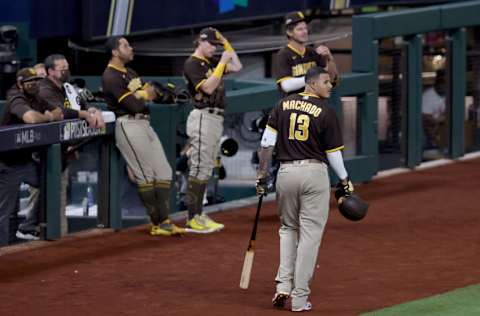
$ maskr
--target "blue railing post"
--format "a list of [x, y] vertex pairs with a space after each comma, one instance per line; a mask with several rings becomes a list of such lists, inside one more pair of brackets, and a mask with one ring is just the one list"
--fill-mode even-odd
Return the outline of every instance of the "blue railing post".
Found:
[[449, 154], [451, 158], [460, 158], [464, 153], [464, 148], [465, 144], [464, 137], [465, 96], [466, 94], [466, 41], [465, 28], [458, 28], [450, 32], [451, 40], [451, 62], [449, 63], [451, 68], [451, 96], [450, 121]]
[[46, 187], [46, 234], [45, 238], [49, 240], [54, 240], [59, 238], [61, 233], [60, 230], [60, 212], [65, 210], [60, 210], [61, 163], [61, 147], [59, 143], [48, 146], [47, 154]]
[[413, 168], [419, 164], [420, 164], [422, 157], [422, 132], [421, 109], [422, 97], [421, 93], [422, 85], [422, 44], [421, 35], [418, 34], [406, 37], [407, 43], [407, 58], [408, 62], [407, 67], [407, 86], [406, 129], [403, 130], [408, 134], [403, 136], [406, 141], [406, 167]]
[[121, 156], [119, 151], [115, 148], [115, 142], [114, 140], [109, 143], [110, 168], [109, 173], [109, 196], [108, 194], [109, 202], [109, 225], [111, 229], [118, 230], [122, 228], [122, 224], [121, 201], [122, 197], [121, 192], [122, 186], [121, 186], [123, 174], [124, 163]]

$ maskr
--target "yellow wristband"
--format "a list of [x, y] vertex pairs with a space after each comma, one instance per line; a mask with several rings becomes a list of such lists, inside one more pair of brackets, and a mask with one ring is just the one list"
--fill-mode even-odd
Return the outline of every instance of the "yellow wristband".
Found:
[[225, 40], [223, 44], [224, 50], [228, 52], [233, 52], [234, 50], [230, 43], [226, 40]]
[[212, 75], [216, 77], [221, 78], [223, 76], [226, 66], [226, 64], [224, 63], [219, 63], [216, 67]]

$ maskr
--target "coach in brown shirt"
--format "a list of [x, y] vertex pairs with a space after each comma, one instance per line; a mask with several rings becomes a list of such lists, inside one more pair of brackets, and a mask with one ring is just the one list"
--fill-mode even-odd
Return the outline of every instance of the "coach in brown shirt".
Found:
[[[33, 187], [38, 188], [39, 184], [39, 175], [37, 165], [32, 159], [32, 155], [35, 150], [30, 148], [6, 152], [2, 152], [0, 156], [0, 246], [8, 245], [9, 239], [9, 218], [11, 213], [15, 211], [15, 206], [19, 197], [19, 189], [22, 182], [27, 183]], [[11, 125], [44, 123], [54, 121], [61, 120], [63, 115], [60, 109], [55, 107], [45, 106], [37, 99], [38, 81], [42, 78], [38, 76], [33, 68], [23, 68], [17, 74], [17, 82], [11, 89], [7, 91], [5, 114], [1, 125], [6, 126]], [[20, 224], [19, 228], [19, 232], [23, 237], [31, 239], [38, 239], [38, 231], [35, 229], [38, 222], [37, 206], [34, 206], [25, 223]]]
[[68, 98], [63, 84], [70, 80], [70, 76], [69, 63], [63, 55], [58, 54], [54, 54], [47, 57], [44, 62], [47, 73], [47, 77], [43, 79], [39, 82], [39, 89], [38, 96], [41, 101], [52, 107], [57, 107], [61, 108], [64, 114], [64, 119], [72, 119], [79, 118], [84, 119], [93, 127], [104, 127], [105, 125], [100, 111], [81, 101], [80, 103], [81, 109], [79, 110], [73, 109]]

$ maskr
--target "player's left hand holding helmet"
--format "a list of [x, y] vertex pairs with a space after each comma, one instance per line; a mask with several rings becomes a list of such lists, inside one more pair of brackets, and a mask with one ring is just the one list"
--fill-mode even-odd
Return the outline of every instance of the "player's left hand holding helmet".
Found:
[[353, 194], [354, 190], [353, 185], [349, 179], [347, 179], [338, 183], [336, 187], [335, 196], [337, 200], [339, 210], [342, 215], [349, 220], [354, 221], [358, 221], [362, 219], [366, 216], [368, 209], [369, 205], [358, 196]]
[[338, 182], [336, 186], [335, 196], [338, 202], [341, 202], [341, 199], [354, 193], [354, 188], [353, 184], [347, 176], [347, 178]]

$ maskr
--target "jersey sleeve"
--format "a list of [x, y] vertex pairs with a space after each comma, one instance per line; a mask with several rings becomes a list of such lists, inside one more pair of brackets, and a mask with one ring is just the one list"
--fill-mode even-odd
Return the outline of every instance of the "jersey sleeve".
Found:
[[269, 128], [275, 131], [276, 132], [278, 132], [278, 115], [279, 107], [277, 104], [271, 111], [268, 119], [266, 128]]
[[44, 104], [46, 108], [53, 108], [58, 107], [63, 108], [64, 106], [63, 107], [64, 100], [57, 97], [57, 96], [47, 85], [39, 87], [38, 96], [39, 100]]
[[123, 107], [127, 112], [132, 113], [138, 113], [144, 110], [145, 106], [144, 101], [138, 99], [133, 95], [134, 91], [129, 90], [127, 82], [120, 76], [116, 76], [112, 75], [110, 76], [105, 76], [102, 81], [104, 93], [108, 93], [116, 100], [120, 107]]
[[9, 113], [17, 117], [18, 119], [23, 121], [23, 115], [27, 112], [33, 109], [28, 105], [27, 101], [22, 97], [17, 95], [12, 97], [7, 100], [11, 104]]
[[279, 84], [284, 80], [292, 77], [291, 66], [288, 57], [283, 50], [277, 53], [275, 57], [274, 67], [273, 71], [276, 79], [276, 83]]
[[58, 93], [56, 93], [50, 87], [45, 85], [40, 87], [39, 88], [38, 96], [40, 100], [44, 104], [45, 108], [49, 109], [53, 109], [57, 107], [61, 108], [65, 119], [74, 119], [79, 117], [78, 111], [69, 108], [65, 108], [64, 104], [65, 98], [61, 98]]
[[325, 130], [323, 142], [325, 145], [325, 152], [328, 153], [333, 152], [344, 149], [343, 138], [339, 122], [335, 112], [332, 108], [326, 108], [324, 112], [325, 113], [324, 122], [325, 126]]
[[52, 111], [57, 109], [58, 108], [62, 109], [61, 108], [61, 107], [52, 103], [46, 102], [42, 101], [44, 100], [39, 100], [39, 101], [45, 109], [45, 110]]
[[187, 79], [192, 85], [194, 87], [195, 91], [199, 91], [200, 87], [207, 79], [206, 74], [200, 63], [193, 59], [187, 61], [184, 66], [184, 74]]

